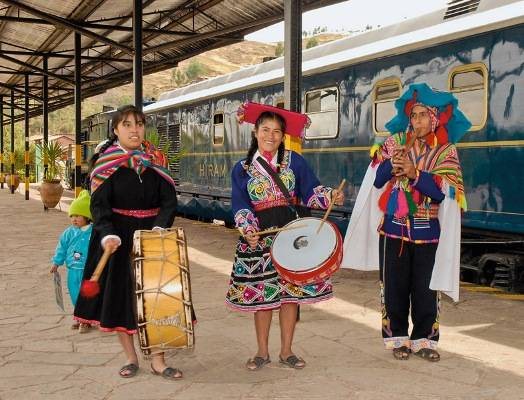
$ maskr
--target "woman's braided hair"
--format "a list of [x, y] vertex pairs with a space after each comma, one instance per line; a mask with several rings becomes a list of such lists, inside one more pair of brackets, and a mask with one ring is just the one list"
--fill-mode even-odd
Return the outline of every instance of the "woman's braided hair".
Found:
[[[263, 111], [255, 122], [255, 131], [257, 131], [259, 127], [264, 121], [269, 119], [275, 121], [279, 124], [282, 131], [284, 133], [286, 129], [286, 122], [284, 118], [279, 114], [275, 112], [267, 111]], [[251, 165], [253, 157], [256, 152], [258, 148], [258, 143], [256, 138], [253, 133], [251, 143], [246, 157], [245, 166], [246, 170]], [[282, 162], [284, 157], [285, 147], [283, 140], [278, 148], [277, 159], [277, 172], [281, 171], [280, 170], [280, 166]]]
[[108, 136], [108, 138], [105, 142], [100, 148], [91, 158], [89, 162], [89, 167], [91, 171], [100, 155], [104, 153], [108, 148], [114, 144], [117, 139], [117, 137], [114, 132], [120, 122], [124, 121], [130, 114], [133, 114], [136, 120], [145, 123], [146, 119], [145, 114], [133, 105], [125, 105], [118, 108], [112, 120], [111, 125], [111, 131]]

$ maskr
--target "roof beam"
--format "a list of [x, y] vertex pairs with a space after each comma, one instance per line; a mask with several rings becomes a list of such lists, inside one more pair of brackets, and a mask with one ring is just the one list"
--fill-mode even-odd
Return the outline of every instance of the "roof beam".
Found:
[[36, 66], [29, 64], [7, 55], [1, 50], [0, 51], [0, 58], [2, 58], [6, 60], [22, 66], [28, 68], [28, 69], [36, 71], [53, 78], [59, 80], [74, 86], [74, 82], [60, 75], [52, 73], [47, 71], [47, 72], [40, 68]]
[[[52, 53], [54, 52], [31, 51], [9, 50], [2, 49], [1, 51], [5, 54], [9, 55], [32, 56], [39, 56], [41, 57], [46, 56], [50, 58], [55, 58], [72, 59], [75, 55]], [[85, 55], [80, 58], [87, 60], [95, 61], [116, 62], [131, 63], [133, 59], [117, 58], [113, 57], [95, 56], [85, 56]]]
[[215, 31], [198, 34], [190, 38], [180, 39], [144, 49], [144, 54], [148, 54], [152, 52], [157, 52], [166, 49], [187, 44], [194, 41], [210, 39], [223, 39], [222, 35], [227, 35], [231, 33], [261, 25], [269, 24], [277, 21], [283, 18], [279, 15], [261, 19], [238, 25], [216, 30]]
[[17, 16], [1, 15], [0, 17], [0, 21], [10, 22], [21, 23], [42, 24], [43, 25], [53, 25], [53, 23], [42, 19], [37, 18], [23, 17]]
[[[120, 26], [114, 26], [107, 24], [98, 24], [86, 22], [79, 23], [80, 26], [92, 29], [110, 29], [114, 31], [119, 31], [132, 33], [132, 27]], [[161, 28], [156, 29], [152, 28], [143, 28], [143, 32], [145, 33], [160, 34], [182, 36], [188, 36], [195, 35], [195, 32], [185, 31], [177, 31], [165, 30]]]
[[[24, 95], [26, 94], [26, 91], [13, 86], [8, 85], [1, 82], [0, 83], [0, 87], [6, 88], [7, 89], [12, 90], [17, 93]], [[38, 101], [42, 101], [42, 99], [41, 98], [29, 93], [29, 97], [33, 99]]]
[[5, 75], [23, 75], [28, 74], [34, 76], [41, 76], [42, 74], [40, 73], [29, 71], [24, 72], [20, 71], [0, 71], [0, 74]]
[[133, 49], [119, 43], [99, 34], [93, 32], [69, 21], [67, 19], [38, 10], [17, 0], [2, 0], [2, 2], [16, 7], [30, 14], [50, 22], [57, 26], [74, 31], [103, 43], [105, 43], [111, 46], [119, 49], [130, 55], [133, 55]]
[[[77, 21], [76, 25], [83, 28], [118, 31], [127, 32], [132, 32], [132, 27], [120, 26], [116, 26], [108, 24], [94, 23], [81, 21]], [[25, 17], [5, 16], [0, 15], [0, 21], [46, 25], [55, 25], [53, 22], [42, 19]], [[160, 34], [180, 36], [191, 36], [196, 34], [196, 32], [184, 31], [177, 31], [165, 30], [160, 28], [156, 29], [152, 28], [143, 28], [144, 33]]]
[[[8, 102], [4, 101], [1, 101], [4, 106], [8, 106], [9, 108], [13, 107], [16, 109], [24, 110], [24, 108], [15, 103]], [[17, 116], [23, 115], [21, 114], [17, 114], [19, 115], [15, 116], [14, 120], [17, 121]], [[12, 116], [8, 115], [8, 118], [11, 119], [11, 117]]]

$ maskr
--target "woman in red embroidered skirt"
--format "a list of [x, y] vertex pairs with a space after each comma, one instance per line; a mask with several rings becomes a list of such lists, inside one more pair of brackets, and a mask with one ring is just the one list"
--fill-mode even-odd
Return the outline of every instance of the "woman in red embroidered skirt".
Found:
[[[138, 368], [138, 359], [132, 336], [137, 332], [137, 326], [134, 309], [134, 277], [130, 255], [133, 243], [133, 235], [136, 230], [149, 230], [155, 227], [164, 228], [172, 227], [177, 204], [174, 182], [165, 168], [166, 162], [164, 155], [144, 140], [145, 115], [133, 106], [125, 106], [119, 109], [112, 122], [114, 134], [93, 157], [91, 177], [91, 211], [94, 223], [84, 274], [84, 280], [90, 278], [105, 248], [110, 248], [113, 253], [99, 280], [100, 292], [95, 298], [79, 297], [73, 314], [78, 321], [99, 325], [101, 331], [116, 332], [128, 361], [119, 371], [120, 376], [126, 378], [136, 375]], [[180, 371], [166, 366], [163, 353], [153, 356], [151, 366], [152, 372], [170, 379], [178, 379], [183, 376]]]

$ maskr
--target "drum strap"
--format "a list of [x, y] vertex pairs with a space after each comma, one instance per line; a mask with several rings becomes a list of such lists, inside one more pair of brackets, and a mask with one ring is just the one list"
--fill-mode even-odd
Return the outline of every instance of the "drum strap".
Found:
[[293, 205], [290, 193], [284, 184], [280, 177], [276, 172], [267, 162], [264, 158], [258, 156], [257, 160], [262, 167], [268, 172], [283, 194], [286, 199], [288, 203], [288, 207], [292, 209], [298, 218], [306, 216], [310, 216], [310, 212], [307, 207], [297, 206]]

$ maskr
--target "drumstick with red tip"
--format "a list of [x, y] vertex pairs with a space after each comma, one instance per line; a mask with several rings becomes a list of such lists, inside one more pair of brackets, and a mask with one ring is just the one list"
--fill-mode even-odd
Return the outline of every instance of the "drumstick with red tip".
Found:
[[[286, 227], [276, 228], [267, 229], [262, 231], [252, 233], [253, 236], [257, 236], [274, 233], [278, 233], [278, 232], [290, 230], [306, 226], [303, 224], [299, 224], [295, 226]], [[238, 229], [240, 233], [244, 238], [246, 236], [243, 232], [241, 228], [238, 228]]]
[[[317, 235], [320, 231], [324, 223], [327, 219], [331, 211], [334, 204], [334, 201], [331, 201], [326, 211], [318, 228], [317, 229], [316, 233]], [[342, 191], [346, 181], [344, 178], [337, 189], [339, 192]]]
[[83, 281], [80, 289], [80, 293], [83, 297], [90, 298], [94, 297], [99, 294], [100, 288], [98, 280], [103, 271], [112, 252], [110, 248], [106, 247], [90, 279]]

